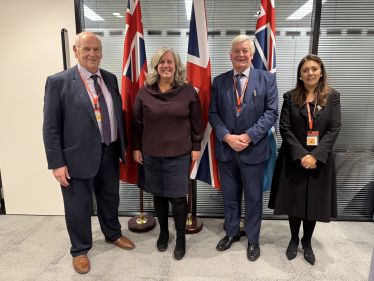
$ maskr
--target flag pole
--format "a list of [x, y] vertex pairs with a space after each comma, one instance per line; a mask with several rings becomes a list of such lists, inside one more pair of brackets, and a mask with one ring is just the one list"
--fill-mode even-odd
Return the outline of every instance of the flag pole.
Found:
[[196, 181], [191, 179], [190, 180], [189, 186], [188, 201], [188, 211], [186, 227], [185, 233], [188, 234], [192, 234], [197, 233], [201, 231], [203, 227], [203, 223], [201, 219], [195, 216], [192, 216], [192, 205], [193, 187], [196, 186]]
[[[133, 1], [127, 0], [126, 26], [123, 61], [121, 94], [123, 102], [124, 119], [128, 130], [131, 126], [131, 118], [134, 100], [139, 90], [143, 85], [146, 79], [145, 74], [147, 71], [147, 66], [143, 27], [141, 17], [141, 12], [140, 1]], [[156, 224], [156, 219], [149, 215], [144, 215], [143, 204], [143, 191], [139, 188], [140, 214], [132, 218], [128, 222], [128, 229], [134, 232], [146, 232], [153, 229]], [[131, 141], [126, 149], [126, 165], [121, 164], [120, 173], [120, 180], [132, 184], [137, 184], [137, 177], [138, 165], [133, 158], [132, 146]], [[134, 55], [139, 53], [139, 56]]]
[[133, 232], [147, 232], [153, 229], [156, 225], [156, 221], [154, 217], [150, 215], [144, 215], [143, 204], [143, 190], [139, 188], [140, 209], [140, 214], [136, 216], [135, 216], [129, 220], [128, 225], [129, 230]]

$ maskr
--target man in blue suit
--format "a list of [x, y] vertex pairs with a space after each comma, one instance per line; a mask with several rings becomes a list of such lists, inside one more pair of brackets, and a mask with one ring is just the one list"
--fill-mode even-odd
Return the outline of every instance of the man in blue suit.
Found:
[[118, 218], [119, 194], [119, 164], [120, 158], [125, 162], [125, 147], [127, 143], [122, 108], [122, 100], [120, 95], [116, 76], [111, 73], [99, 68], [102, 54], [101, 38], [90, 32], [83, 32], [76, 36], [74, 48], [75, 55], [78, 60], [78, 65], [67, 70], [48, 77], [45, 89], [43, 135], [48, 165], [61, 186], [64, 203], [66, 223], [72, 246], [70, 252], [73, 257], [73, 267], [79, 273], [87, 273], [91, 267], [87, 254], [92, 246], [91, 215], [92, 195], [94, 189], [97, 203], [97, 213], [101, 229], [104, 235], [106, 242], [115, 244], [124, 249], [131, 249], [135, 246], [130, 240], [122, 236], [120, 224]]
[[245, 204], [245, 219], [244, 226], [248, 241], [247, 258], [251, 261], [257, 260], [260, 255], [260, 249], [258, 244], [262, 215], [262, 189], [265, 167], [265, 162], [272, 153], [267, 136], [269, 130], [275, 123], [278, 117], [278, 94], [275, 75], [261, 70], [257, 70], [250, 67], [255, 49], [254, 44], [247, 35], [239, 35], [232, 42], [230, 48], [230, 57], [234, 69], [216, 77], [213, 82], [211, 100], [209, 110], [209, 121], [216, 135], [214, 153], [218, 162], [221, 186], [224, 204], [226, 235], [217, 245], [217, 250], [222, 251], [229, 249], [233, 242], [240, 241], [241, 197], [243, 185]]

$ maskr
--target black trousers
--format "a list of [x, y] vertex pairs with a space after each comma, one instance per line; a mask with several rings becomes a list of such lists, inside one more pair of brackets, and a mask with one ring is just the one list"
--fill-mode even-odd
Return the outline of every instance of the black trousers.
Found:
[[92, 229], [91, 225], [92, 203], [92, 192], [94, 189], [97, 203], [97, 213], [101, 229], [106, 239], [110, 241], [115, 241], [122, 236], [120, 223], [118, 217], [119, 195], [119, 150], [118, 141], [111, 143], [109, 147], [104, 144], [102, 146], [102, 151], [101, 164], [98, 172], [95, 177], [87, 179], [70, 178], [68, 187], [61, 186], [64, 203], [66, 224], [72, 246], [70, 252], [73, 257], [85, 254], [92, 248]]

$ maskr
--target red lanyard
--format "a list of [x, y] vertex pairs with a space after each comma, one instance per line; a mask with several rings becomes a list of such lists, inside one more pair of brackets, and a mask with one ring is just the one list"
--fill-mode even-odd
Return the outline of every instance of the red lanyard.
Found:
[[[101, 89], [100, 95], [99, 93], [96, 97], [96, 99], [93, 95], [90, 88], [89, 87], [84, 77], [79, 69], [78, 70], [83, 81], [87, 90], [89, 93], [94, 103], [96, 109], [97, 109], [97, 105], [99, 96], [103, 93]], [[100, 80], [100, 87], [102, 90], [102, 77]]]
[[[313, 124], [311, 116], [310, 108], [309, 103], [307, 98], [306, 96], [306, 101], [308, 112], [309, 124], [309, 128], [311, 132], [313, 128]], [[316, 100], [314, 108], [313, 117], [314, 117], [315, 112], [317, 105], [317, 98], [316, 96]]]
[[233, 77], [234, 82], [234, 86], [236, 93], [237, 101], [237, 105], [236, 110], [239, 111], [241, 110], [241, 106], [243, 102], [244, 98], [244, 95], [247, 87], [249, 76], [247, 78], [246, 82], [242, 91], [242, 96], [239, 98], [238, 92], [236, 87], [236, 83], [235, 74]]

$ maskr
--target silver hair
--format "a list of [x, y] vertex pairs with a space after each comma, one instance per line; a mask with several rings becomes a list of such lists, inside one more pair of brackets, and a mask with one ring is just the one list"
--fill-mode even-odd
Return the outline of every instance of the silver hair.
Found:
[[248, 40], [250, 45], [250, 52], [252, 56], [255, 52], [255, 47], [253, 42], [250, 38], [249, 36], [242, 34], [243, 35], [239, 35], [232, 40], [230, 47], [230, 55], [231, 53], [232, 55], [234, 46], [238, 44]]
[[84, 32], [85, 33], [91, 33], [97, 37], [97, 38], [100, 42], [101, 45], [101, 38], [97, 35], [91, 32], [84, 31], [80, 33], [75, 36], [75, 45], [77, 48], [81, 48], [79, 47], [81, 46], [80, 39]]
[[155, 53], [152, 57], [151, 59], [150, 72], [145, 74], [147, 79], [145, 82], [145, 85], [150, 86], [154, 85], [160, 81], [160, 76], [157, 70], [157, 67], [160, 60], [163, 55], [167, 52], [171, 52], [174, 58], [175, 64], [175, 68], [174, 81], [171, 86], [180, 86], [187, 83], [186, 78], [186, 69], [184, 65], [182, 63], [179, 54], [173, 49], [169, 47], [160, 47]]

